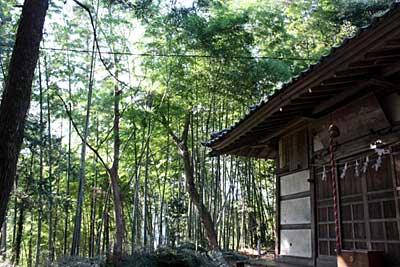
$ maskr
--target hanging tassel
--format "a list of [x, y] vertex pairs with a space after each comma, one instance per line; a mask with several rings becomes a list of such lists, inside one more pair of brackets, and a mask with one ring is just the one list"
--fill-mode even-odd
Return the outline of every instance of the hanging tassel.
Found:
[[377, 172], [382, 165], [382, 154], [379, 154], [379, 155], [374, 165], [375, 172], [376, 170]]
[[348, 167], [348, 163], [346, 162], [343, 169], [341, 174], [340, 177], [342, 179], [344, 179], [345, 178]]
[[366, 156], [366, 158], [362, 168], [362, 172], [365, 174], [367, 170], [369, 162], [369, 156]]
[[355, 173], [356, 177], [359, 177], [360, 175], [359, 168], [359, 164], [358, 160], [356, 160], [355, 165]]
[[323, 166], [322, 181], [326, 181], [327, 177], [325, 165], [323, 165]]

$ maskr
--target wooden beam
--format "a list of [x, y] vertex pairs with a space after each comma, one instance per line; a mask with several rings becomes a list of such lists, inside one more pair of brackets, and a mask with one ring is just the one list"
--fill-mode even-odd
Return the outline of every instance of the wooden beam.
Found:
[[311, 113], [312, 115], [318, 114], [330, 108], [340, 102], [341, 102], [354, 95], [361, 90], [368, 84], [366, 82], [365, 85], [355, 90], [352, 90], [346, 91], [341, 94], [322, 103], [314, 108]]
[[391, 83], [381, 79], [377, 78], [372, 78], [360, 83], [356, 86], [355, 86], [353, 90], [344, 91], [343, 93], [317, 106], [313, 109], [312, 114], [318, 114], [324, 111], [325, 110], [330, 108], [340, 102], [344, 101], [349, 98], [363, 90], [367, 87], [372, 86], [378, 86], [378, 87], [387, 89], [387, 88], [391, 89], [391, 88], [395, 87], [395, 85]]
[[293, 116], [293, 114], [290, 114], [286, 116], [279, 116], [279, 113], [276, 113], [274, 114], [266, 120], [259, 124], [261, 126], [268, 126], [270, 123], [275, 122], [281, 121], [286, 119], [288, 118], [292, 118]]
[[335, 73], [334, 77], [346, 78], [351, 77], [358, 76], [362, 76], [364, 77], [370, 75], [375, 70], [379, 68], [379, 66], [375, 65], [370, 65], [372, 66], [361, 68], [346, 69], [336, 72]]
[[251, 132], [256, 132], [267, 131], [274, 127], [279, 126], [286, 123], [291, 119], [293, 118], [293, 116], [289, 118], [288, 119], [279, 121], [271, 122], [267, 124], [262, 125], [262, 126], [260, 125], [254, 128], [253, 129]]
[[365, 54], [365, 58], [368, 59], [387, 58], [400, 57], [400, 49], [384, 49], [386, 50], [381, 50], [369, 52]]
[[309, 120], [304, 118], [303, 116], [297, 116], [299, 117], [295, 118], [287, 123], [286, 126], [286, 127], [278, 129], [278, 130], [271, 135], [267, 136], [263, 139], [260, 139], [259, 142], [264, 143], [270, 140], [275, 137], [277, 137], [281, 135], [286, 132], [288, 132], [294, 129], [297, 129], [303, 127], [307, 124]]
[[[321, 92], [325, 93], [332, 92], [337, 92], [335, 91], [339, 88], [335, 85], [323, 84], [319, 84], [319, 85], [312, 87], [311, 88], [311, 93], [314, 92], [314, 93]], [[308, 91], [309, 94], [310, 92], [310, 90], [306, 90]], [[350, 86], [346, 87], [348, 88], [352, 87]]]
[[369, 82], [372, 85], [380, 87], [386, 89], [391, 89], [395, 87], [396, 87], [396, 85], [392, 83], [381, 79], [373, 78], [374, 79], [370, 79]]
[[337, 90], [333, 91], [333, 90], [327, 93], [316, 91], [312, 91], [312, 93], [306, 94], [304, 94], [298, 97], [297, 99], [311, 99], [324, 98], [333, 96], [337, 94]]
[[305, 107], [305, 109], [312, 106], [315, 106], [316, 103], [318, 103], [318, 101], [311, 103], [303, 104], [305, 103], [291, 103], [286, 107], [290, 108], [294, 108], [301, 107], [299, 108], [304, 109]]
[[[351, 63], [348, 65], [348, 69], [354, 69], [369, 68], [373, 66], [379, 66], [379, 63], [378, 65], [376, 60], [361, 60], [359, 61], [358, 61]], [[381, 64], [380, 65], [386, 65], [391, 63], [389, 62], [381, 62]]]
[[334, 77], [323, 81], [322, 84], [323, 85], [330, 85], [347, 84], [352, 84], [358, 81], [363, 80], [366, 78], [363, 76], [358, 77], [360, 76], [348, 77], [350, 76], [344, 77], [338, 77], [332, 76]]
[[309, 98], [310, 99], [302, 99], [296, 98], [298, 99], [292, 100], [291, 104], [298, 105], [306, 105], [310, 104], [315, 105], [316, 102], [318, 102], [318, 100], [313, 100]]
[[398, 38], [394, 38], [390, 40], [389, 40], [385, 43], [385, 47], [395, 45], [399, 45], [400, 47], [400, 37]]
[[393, 65], [387, 67], [381, 71], [382, 75], [382, 76], [387, 77], [391, 76], [399, 72], [400, 72], [400, 60], [398, 61]]

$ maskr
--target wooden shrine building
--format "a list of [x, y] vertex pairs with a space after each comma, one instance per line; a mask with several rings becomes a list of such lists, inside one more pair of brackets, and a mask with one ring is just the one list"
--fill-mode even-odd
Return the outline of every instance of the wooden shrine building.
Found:
[[[369, 251], [378, 250], [384, 252], [385, 266], [400, 266], [400, 3], [395, 3], [388, 12], [376, 19], [368, 26], [359, 30], [354, 37], [346, 39], [340, 46], [332, 48], [330, 54], [323, 57], [316, 63], [256, 105], [239, 121], [229, 128], [213, 134], [212, 139], [204, 144], [210, 148], [212, 156], [226, 154], [275, 160], [277, 167], [277, 232], [276, 253], [277, 261], [312, 266], [336, 266], [336, 225], [341, 250], [358, 251]], [[340, 135], [332, 140], [332, 152], [328, 128], [332, 123], [339, 128]], [[332, 169], [336, 175], [336, 200], [333, 193]], [[335, 221], [334, 202], [337, 202], [337, 225]]]

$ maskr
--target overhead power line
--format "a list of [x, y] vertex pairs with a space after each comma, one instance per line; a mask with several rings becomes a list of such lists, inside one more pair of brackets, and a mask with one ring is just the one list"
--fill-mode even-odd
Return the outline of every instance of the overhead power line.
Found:
[[[166, 57], [189, 58], [204, 58], [227, 59], [247, 59], [251, 60], [258, 59], [269, 59], [287, 61], [315, 61], [319, 59], [311, 58], [289, 57], [263, 56], [220, 56], [212, 55], [190, 54], [177, 54], [173, 53], [169, 54], [151, 53], [138, 53], [115, 51], [100, 51], [101, 54], [116, 55], [121, 55], [141, 57]], [[68, 48], [46, 47], [41, 47], [40, 50], [45, 51], [71, 52], [74, 53], [92, 53], [93, 51], [89, 50], [82, 49]], [[0, 47], [4, 47], [12, 50], [12, 46], [0, 44]], [[99, 54], [99, 51], [94, 51], [95, 53]]]

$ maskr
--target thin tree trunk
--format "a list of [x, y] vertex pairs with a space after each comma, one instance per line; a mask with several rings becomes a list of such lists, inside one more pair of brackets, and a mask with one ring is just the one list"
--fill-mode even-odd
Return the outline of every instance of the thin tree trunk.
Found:
[[14, 249], [13, 258], [12, 262], [17, 266], [19, 265], [21, 248], [22, 236], [23, 232], [24, 214], [25, 208], [23, 203], [21, 203], [19, 210], [17, 225], [16, 234], [16, 239], [14, 245]]
[[[143, 244], [146, 249], [147, 249], [148, 245], [148, 235], [147, 231], [148, 223], [148, 202], [147, 198], [148, 192], [148, 178], [149, 158], [149, 142], [146, 142], [146, 148], [145, 166], [143, 195], [144, 195], [143, 210]], [[151, 127], [151, 120], [149, 116], [148, 121], [148, 129], [152, 128]]]
[[[138, 201], [137, 202], [138, 195], [137, 197], [138, 191], [137, 193], [138, 187], [138, 178], [137, 174], [139, 170], [138, 169], [138, 161], [137, 150], [136, 139], [137, 137], [136, 128], [135, 126], [133, 130], [134, 140], [134, 155], [135, 171], [134, 173], [135, 181], [133, 197], [133, 206], [132, 215], [131, 236], [131, 254], [133, 254], [135, 249], [136, 239], [136, 231], [137, 227], [136, 224], [137, 218], [136, 213], [137, 209], [136, 205]], [[142, 139], [144, 143], [144, 134]]]
[[[124, 222], [123, 224], [122, 207], [118, 183], [119, 177], [118, 168], [119, 170], [120, 148], [119, 121], [120, 121], [120, 111], [119, 107], [120, 103], [120, 96], [121, 92], [119, 89], [117, 80], [114, 87], [114, 120], [113, 127], [114, 139], [113, 164], [110, 170], [110, 174], [111, 184], [113, 195], [114, 200], [115, 226], [116, 230], [115, 235], [115, 241], [113, 251], [114, 256], [115, 260], [115, 265], [119, 265], [122, 256], [123, 236]], [[116, 68], [115, 76], [118, 77], [118, 61], [115, 56], [114, 60]]]
[[[143, 128], [142, 136], [141, 152], [138, 160], [135, 162], [136, 164], [135, 178], [134, 193], [133, 221], [132, 232], [132, 236], [135, 236], [132, 246], [132, 253], [133, 253], [135, 245], [137, 244], [136, 238], [139, 239], [140, 235], [137, 233], [141, 232], [139, 230], [139, 224], [138, 220], [139, 216], [139, 190], [140, 176], [140, 172], [144, 154], [148, 145], [150, 141], [152, 131], [150, 123]], [[147, 135], [145, 134], [146, 130], [147, 127]]]
[[39, 267], [40, 265], [40, 259], [41, 241], [42, 221], [42, 210], [43, 209], [39, 208], [38, 217], [37, 235], [36, 245], [35, 262], [35, 267]]
[[102, 253], [106, 252], [106, 258], [109, 259], [110, 257], [110, 252], [109, 229], [109, 219], [108, 208], [106, 209], [105, 220], [105, 225], [103, 237], [103, 246]]
[[33, 242], [33, 229], [31, 225], [29, 235], [29, 242], [27, 261], [27, 265], [28, 267], [32, 267], [33, 259], [32, 250], [33, 250], [32, 246]]
[[51, 117], [50, 94], [49, 79], [47, 61], [46, 55], [44, 58], [45, 70], [45, 78], [47, 94], [47, 122], [48, 130], [47, 134], [48, 144], [48, 191], [49, 189], [48, 196], [49, 209], [48, 212], [48, 254], [50, 262], [52, 262], [54, 258], [54, 253], [53, 226], [53, 203], [52, 180], [53, 180], [52, 173], [52, 152], [53, 148], [52, 148], [51, 125]]
[[[12, 243], [12, 254], [16, 251], [14, 251], [16, 235], [17, 223], [18, 204], [18, 202], [17, 196], [15, 193], [14, 198], [14, 204], [13, 219], [12, 226], [13, 224], [12, 240], [11, 245]], [[15, 180], [14, 189], [15, 190], [16, 190], [18, 186], [18, 179], [19, 177], [17, 173]], [[11, 257], [14, 258], [14, 255]]]
[[80, 163], [79, 176], [79, 182], [78, 195], [75, 213], [73, 235], [71, 249], [71, 255], [73, 256], [79, 254], [79, 247], [81, 230], [82, 212], [83, 198], [85, 178], [85, 169], [86, 149], [86, 145], [89, 132], [90, 114], [92, 98], [93, 84], [93, 76], [95, 61], [95, 41], [93, 41], [92, 49], [92, 53], [89, 78], [88, 94], [87, 99], [86, 110], [85, 125], [83, 138], [82, 142]]
[[[66, 177], [66, 197], [69, 198], [70, 194], [70, 188], [71, 166], [71, 149], [72, 127], [72, 122], [70, 118], [69, 117], [68, 124], [68, 149]], [[68, 241], [67, 237], [68, 237], [69, 212], [69, 207], [68, 203], [64, 203], [65, 218], [64, 225], [64, 233], [63, 250], [63, 254], [65, 257], [67, 253]], [[69, 110], [72, 111], [72, 101], [71, 97], [72, 93], [72, 87], [71, 70], [70, 63], [69, 52], [67, 52], [67, 57], [68, 79], [68, 84], [69, 106]]]
[[7, 246], [7, 221], [5, 221], [1, 230], [1, 234], [0, 251], [0, 257], [1, 255], [3, 260], [7, 259], [6, 258]]
[[[97, 234], [97, 238], [96, 242], [97, 250], [96, 255], [100, 255], [101, 247], [101, 238], [103, 225], [105, 225], [106, 218], [108, 210], [108, 204], [110, 196], [111, 186], [109, 183], [105, 199], [104, 201], [104, 205], [102, 211], [102, 217], [98, 230]], [[104, 254], [104, 248], [102, 251], [103, 251]]]
[[[95, 228], [96, 214], [97, 194], [97, 190], [98, 168], [98, 161], [97, 157], [94, 161], [95, 169], [95, 173], [94, 178], [92, 184], [92, 192], [90, 204], [90, 217], [89, 244], [89, 257], [93, 257], [94, 256], [95, 236]], [[96, 116], [96, 145], [98, 148], [99, 144], [99, 123], [98, 116]]]
[[[37, 191], [39, 195], [38, 198], [38, 218], [36, 247], [35, 260], [35, 267], [38, 267], [40, 264], [41, 238], [42, 224], [42, 215], [43, 211], [42, 204], [42, 197], [43, 187], [42, 189], [44, 175], [43, 170], [44, 172], [44, 154], [43, 156], [44, 144], [41, 140], [39, 150], [39, 183]], [[40, 129], [40, 139], [42, 140], [44, 136], [44, 129], [43, 106], [43, 91], [41, 71], [40, 63], [39, 61], [38, 68], [39, 90], [39, 101], [40, 113], [39, 117]]]
[[24, 134], [25, 119], [30, 105], [31, 97], [32, 82], [36, 65], [39, 55], [39, 48], [43, 33], [43, 27], [48, 5], [48, 0], [26, 0], [23, 6], [21, 17], [16, 35], [16, 39], [9, 67], [9, 69], [0, 107], [0, 192], [0, 230], [5, 219], [8, 201], [15, 177], [17, 162]]
[[170, 143], [169, 136], [168, 136], [166, 153], [166, 157], [165, 172], [163, 181], [162, 186], [161, 198], [160, 202], [159, 229], [159, 234], [158, 245], [160, 246], [162, 245], [164, 241], [163, 234], [163, 214], [165, 202], [165, 194], [166, 184], [166, 180], [168, 176], [169, 166], [169, 157], [170, 159], [169, 151]]

